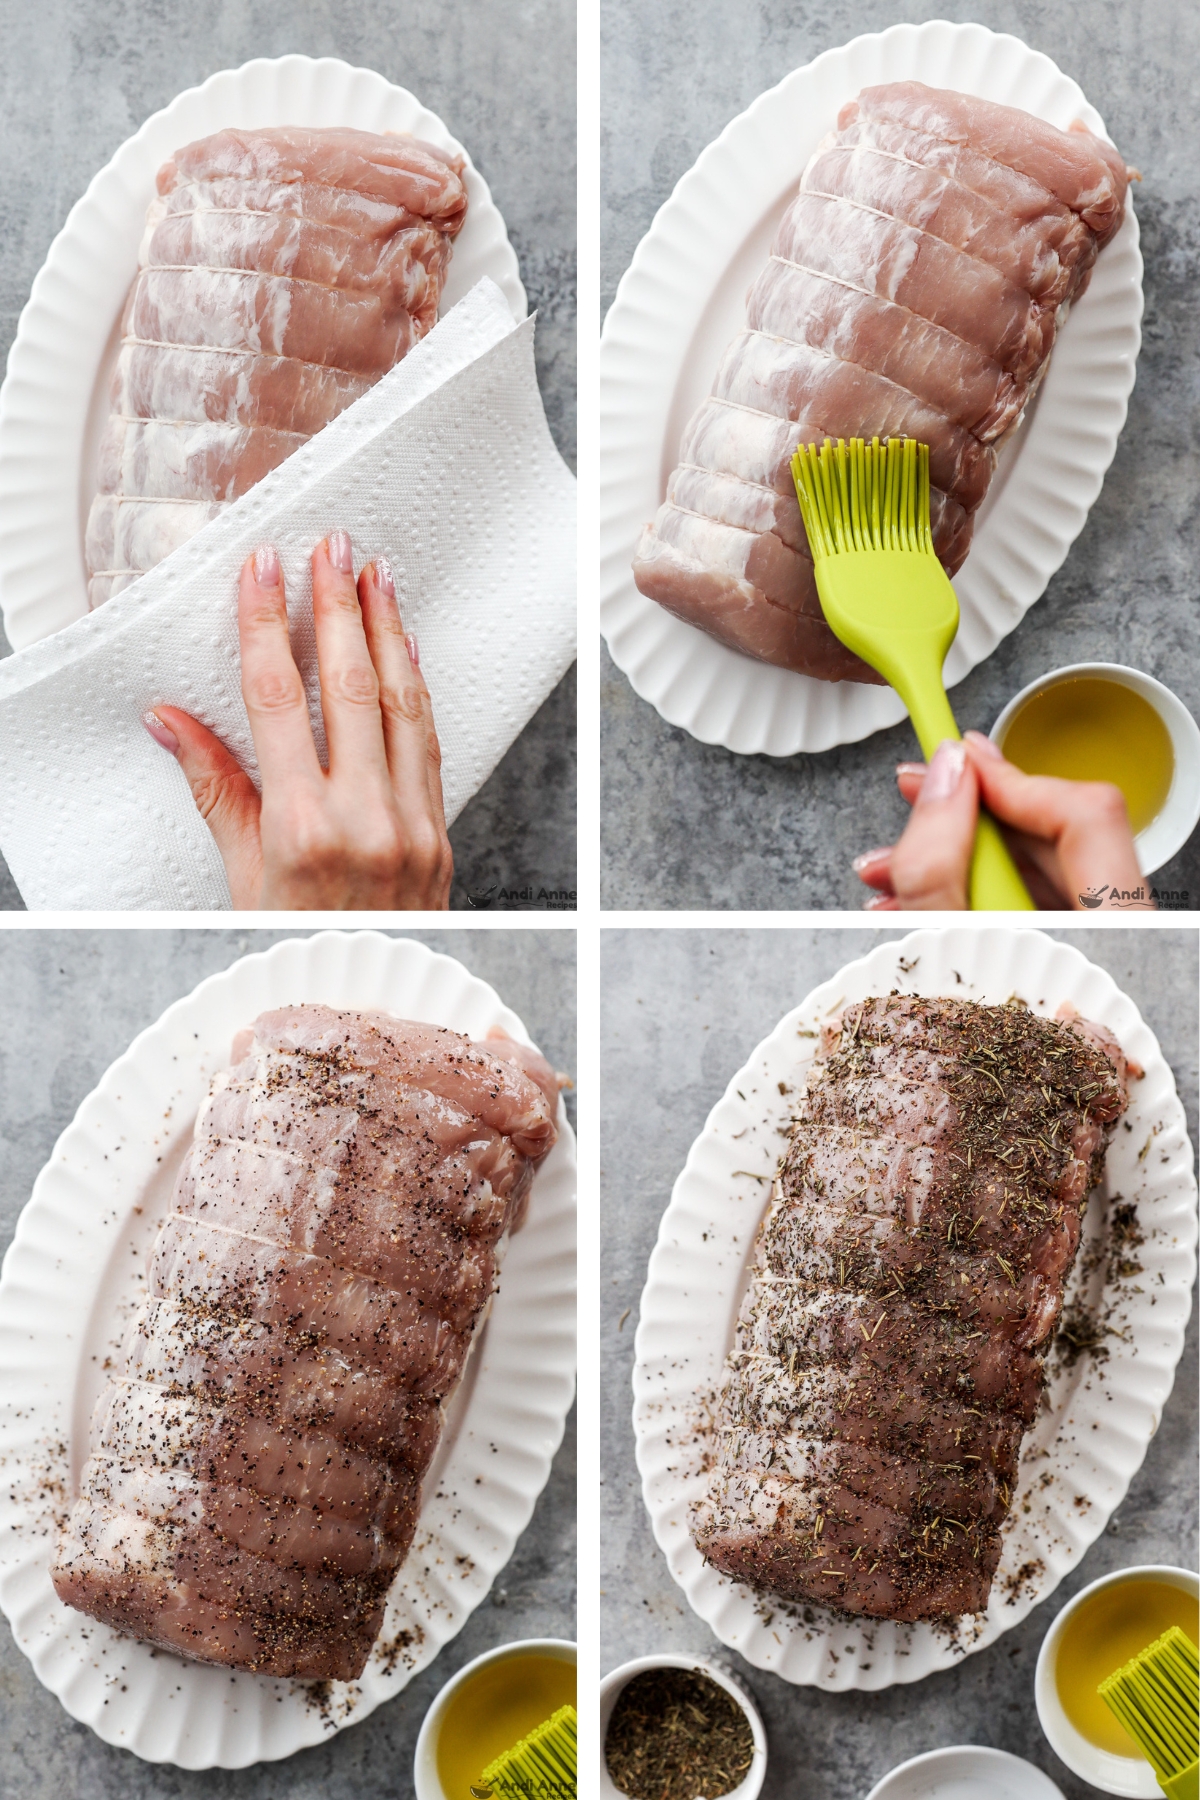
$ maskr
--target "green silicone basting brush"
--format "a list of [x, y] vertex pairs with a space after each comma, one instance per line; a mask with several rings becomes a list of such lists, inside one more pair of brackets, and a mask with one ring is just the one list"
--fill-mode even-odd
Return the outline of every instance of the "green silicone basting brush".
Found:
[[1200, 1661], [1195, 1644], [1176, 1625], [1100, 1684], [1097, 1690], [1150, 1763], [1160, 1787], [1171, 1800], [1200, 1800]]
[[[890, 439], [884, 446], [876, 436], [869, 445], [860, 439], [797, 447], [791, 467], [812, 555], [823, 615], [840, 641], [878, 671], [903, 699], [927, 760], [942, 740], [961, 738], [943, 685], [942, 666], [959, 624], [958, 598], [935, 553], [930, 529], [929, 448], [911, 439]], [[968, 900], [972, 910], [1034, 910], [1034, 906], [994, 819], [980, 813], [970, 871]]]
[[574, 1800], [577, 1793], [577, 1713], [573, 1706], [565, 1705], [518, 1743], [489, 1764], [470, 1791], [475, 1796], [495, 1796], [495, 1800], [525, 1800], [526, 1796], [550, 1797], [554, 1800]]

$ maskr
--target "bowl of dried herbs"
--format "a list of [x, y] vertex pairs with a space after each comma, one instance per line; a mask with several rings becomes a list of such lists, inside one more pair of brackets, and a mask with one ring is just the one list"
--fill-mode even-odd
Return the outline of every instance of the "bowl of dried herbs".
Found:
[[635, 1660], [610, 1673], [601, 1687], [602, 1800], [733, 1800], [756, 1800], [764, 1779], [767, 1758], [765, 1730], [751, 1695], [733, 1673], [718, 1663], [694, 1657], [667, 1654]]

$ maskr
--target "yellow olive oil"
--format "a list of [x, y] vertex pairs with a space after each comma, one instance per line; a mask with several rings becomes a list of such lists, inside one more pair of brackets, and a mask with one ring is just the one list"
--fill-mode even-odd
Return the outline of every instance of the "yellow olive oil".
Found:
[[534, 1730], [562, 1706], [576, 1704], [576, 1671], [574, 1663], [542, 1651], [517, 1652], [484, 1665], [454, 1693], [445, 1711], [437, 1741], [437, 1771], [446, 1800], [470, 1800], [470, 1789], [487, 1765]]
[[1102, 780], [1115, 784], [1123, 792], [1134, 834], [1140, 832], [1158, 815], [1168, 795], [1175, 767], [1171, 735], [1156, 709], [1137, 691], [1119, 682], [1100, 677], [1088, 676], [1058, 681], [1030, 697], [1006, 726], [1001, 747], [1007, 759], [1026, 772], [1079, 780]]
[[1119, 1756], [1139, 1757], [1142, 1753], [1097, 1692], [1098, 1684], [1176, 1624], [1196, 1643], [1200, 1643], [1200, 1602], [1185, 1590], [1152, 1578], [1132, 1578], [1100, 1590], [1078, 1608], [1065, 1627], [1059, 1643], [1055, 1666], [1055, 1683], [1064, 1712], [1081, 1735], [1097, 1748]]

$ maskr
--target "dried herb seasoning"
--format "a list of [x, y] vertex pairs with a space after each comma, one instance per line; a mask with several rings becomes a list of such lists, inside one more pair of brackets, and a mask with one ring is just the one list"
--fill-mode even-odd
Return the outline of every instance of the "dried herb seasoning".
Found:
[[1059, 1363], [1066, 1368], [1073, 1368], [1082, 1355], [1089, 1355], [1098, 1360], [1107, 1360], [1109, 1353], [1105, 1341], [1108, 1331], [1103, 1319], [1090, 1312], [1081, 1301], [1074, 1301], [1064, 1308], [1055, 1342]]
[[[716, 1407], [708, 1491], [691, 1515], [694, 1541], [712, 1567], [773, 1597], [906, 1622], [983, 1613], [1017, 1476], [1020, 1442], [1041, 1401], [1046, 1347], [1058, 1323], [1064, 1279], [1077, 1250], [1088, 1192], [1101, 1176], [1109, 1130], [1125, 1106], [1123, 1086], [1095, 1026], [1041, 1017], [1017, 1001], [1001, 1006], [896, 994], [849, 1006], [828, 1030], [791, 1128]], [[1064, 1344], [1079, 1350], [1087, 1325], [1070, 1314]]]
[[683, 1669], [667, 1668], [646, 1671], [632, 1678], [618, 1697], [607, 1730], [604, 1755], [613, 1784], [633, 1800], [713, 1800], [732, 1791], [744, 1780], [753, 1759], [753, 1737], [747, 1716], [727, 1692], [703, 1674]]

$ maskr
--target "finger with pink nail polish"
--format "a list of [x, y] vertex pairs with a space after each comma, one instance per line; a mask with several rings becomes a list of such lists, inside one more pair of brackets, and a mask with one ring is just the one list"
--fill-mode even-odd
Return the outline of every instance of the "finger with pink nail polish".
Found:
[[862, 874], [870, 866], [884, 863], [890, 858], [892, 851], [892, 845], [874, 848], [855, 857], [852, 861], [852, 867], [856, 873]]
[[173, 755], [177, 755], [180, 747], [178, 738], [153, 710], [149, 710], [141, 717], [144, 727], [155, 742]]
[[278, 553], [274, 545], [266, 544], [258, 548], [254, 554], [254, 573], [256, 585], [265, 588], [274, 588], [280, 586], [281, 574]]
[[852, 861], [852, 869], [861, 881], [869, 886], [890, 889], [890, 867], [893, 847], [889, 845], [872, 849], [855, 857]]
[[911, 816], [893, 850], [889, 868], [890, 888], [901, 910], [965, 911], [967, 904], [966, 882], [977, 817], [976, 779], [963, 741], [947, 738], [938, 744], [927, 766], [911, 766], [899, 775], [900, 794], [912, 805]]
[[336, 530], [326, 540], [327, 554], [332, 567], [343, 573], [353, 574], [353, 556], [350, 535], [345, 530]]
[[951, 799], [957, 790], [966, 765], [966, 750], [961, 740], [945, 739], [939, 745], [930, 762], [915, 806], [926, 806]]

